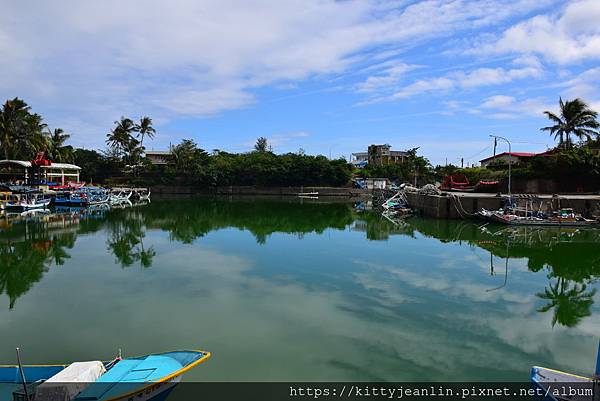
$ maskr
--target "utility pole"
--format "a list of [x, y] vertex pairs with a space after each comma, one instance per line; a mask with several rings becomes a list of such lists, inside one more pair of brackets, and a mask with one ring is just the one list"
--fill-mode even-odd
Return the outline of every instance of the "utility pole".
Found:
[[497, 139], [500, 139], [508, 143], [509, 151], [509, 157], [508, 162], [509, 166], [508, 177], [508, 192], [509, 198], [511, 195], [511, 173], [512, 159], [512, 155], [511, 144], [509, 140], [503, 137], [491, 134], [490, 133], [490, 137]]

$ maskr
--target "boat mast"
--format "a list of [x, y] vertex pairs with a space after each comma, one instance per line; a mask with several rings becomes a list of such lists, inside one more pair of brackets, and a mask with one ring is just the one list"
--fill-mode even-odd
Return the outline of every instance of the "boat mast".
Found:
[[599, 344], [597, 354], [596, 366], [595, 370], [595, 374], [596, 376], [600, 376], [600, 341]]
[[26, 380], [23, 369], [20, 356], [20, 351], [18, 347], [16, 349], [17, 360], [19, 368], [19, 370], [21, 378], [26, 400], [29, 400], [28, 392], [27, 389]]

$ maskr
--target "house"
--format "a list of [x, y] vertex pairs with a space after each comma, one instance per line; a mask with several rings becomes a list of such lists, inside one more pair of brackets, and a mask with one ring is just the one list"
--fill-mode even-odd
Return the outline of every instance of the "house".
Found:
[[397, 151], [391, 150], [391, 145], [387, 144], [382, 145], [370, 145], [367, 152], [362, 152], [352, 153], [352, 159], [351, 163], [357, 167], [364, 167], [368, 164], [374, 165], [393, 164], [403, 163], [408, 154], [406, 151]]
[[513, 165], [518, 164], [523, 161], [531, 158], [535, 156], [543, 154], [548, 152], [537, 154], [538, 153], [520, 152], [504, 152], [499, 154], [480, 160], [481, 167], [486, 168], [489, 166], [500, 165], [507, 165], [510, 163]]
[[368, 163], [368, 153], [366, 152], [359, 152], [355, 153], [352, 153], [352, 158], [351, 162], [355, 167], [362, 168], [366, 167]]
[[408, 153], [404, 151], [391, 151], [391, 145], [387, 144], [382, 145], [370, 145], [368, 148], [368, 163], [376, 165], [390, 164], [394, 164], [403, 163], [405, 158], [408, 156]]
[[371, 190], [376, 189], [386, 189], [390, 183], [389, 179], [385, 178], [367, 178], [363, 179], [358, 179], [354, 181], [359, 188]]
[[169, 163], [169, 156], [171, 155], [171, 151], [169, 150], [164, 151], [160, 150], [157, 151], [153, 150], [147, 150], [146, 152], [145, 150], [145, 155], [150, 161], [153, 165], [165, 165]]

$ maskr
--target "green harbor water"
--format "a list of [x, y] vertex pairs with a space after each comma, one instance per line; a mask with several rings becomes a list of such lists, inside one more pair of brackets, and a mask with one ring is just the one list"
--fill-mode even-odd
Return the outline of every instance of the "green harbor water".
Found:
[[411, 218], [405, 221], [389, 221], [377, 213], [357, 210], [352, 203], [304, 200], [184, 198], [155, 199], [148, 205], [102, 211], [66, 211], [38, 218], [2, 218], [0, 240], [0, 363], [14, 363], [14, 348], [20, 345], [25, 363], [61, 363], [75, 360], [110, 359], [121, 348], [125, 356], [187, 348], [202, 348], [213, 352], [211, 360], [184, 376], [187, 381], [451, 381], [528, 380], [532, 364], [590, 375], [593, 370], [600, 325], [596, 291], [600, 274], [600, 230], [510, 229], [473, 222]]

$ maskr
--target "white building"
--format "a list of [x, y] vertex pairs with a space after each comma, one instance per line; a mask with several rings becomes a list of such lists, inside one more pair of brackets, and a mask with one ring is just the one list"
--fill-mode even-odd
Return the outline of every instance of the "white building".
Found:
[[536, 153], [520, 152], [505, 152], [497, 155], [480, 160], [481, 167], [487, 168], [488, 166], [499, 165], [507, 165], [510, 163], [513, 165], [517, 164], [524, 160], [532, 157], [537, 155]]
[[[72, 182], [79, 182], [81, 167], [73, 164], [63, 163], [52, 163], [47, 166], [40, 166], [41, 174], [41, 178], [47, 182], [58, 182], [62, 185]], [[22, 180], [24, 184], [28, 184], [32, 178], [33, 170], [31, 161], [13, 160], [0, 160], [0, 181]]]

